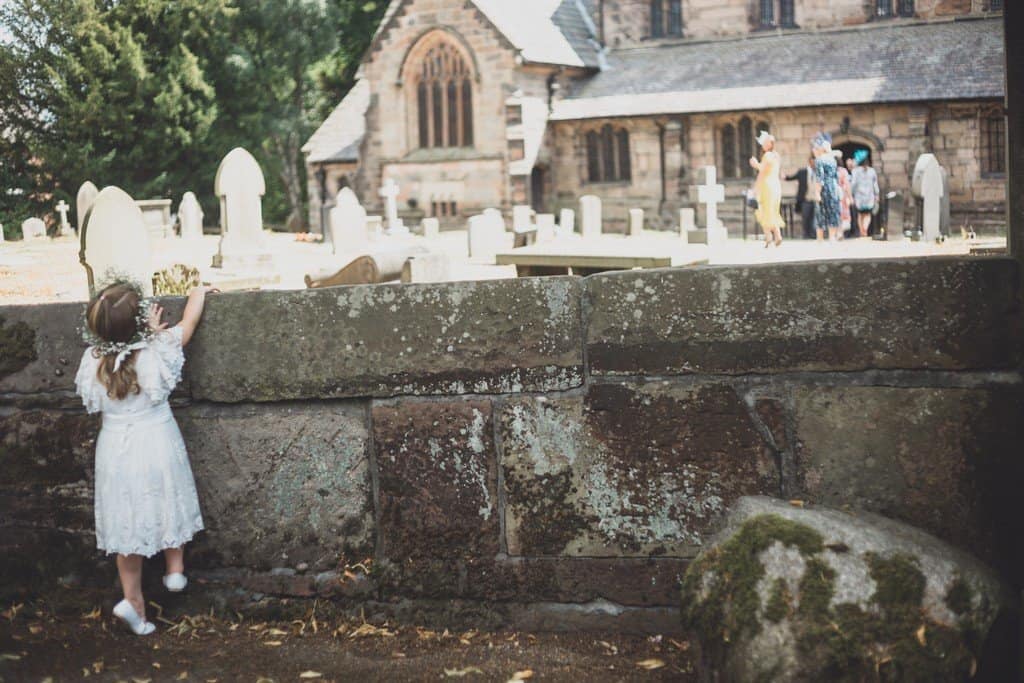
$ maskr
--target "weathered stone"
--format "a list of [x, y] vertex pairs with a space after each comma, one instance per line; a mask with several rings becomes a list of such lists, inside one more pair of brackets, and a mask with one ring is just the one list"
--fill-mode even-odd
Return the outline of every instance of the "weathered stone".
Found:
[[1024, 462], [1020, 457], [1024, 434], [1024, 394], [1017, 388], [978, 389], [805, 386], [793, 388], [795, 449], [799, 498], [834, 506], [854, 506], [908, 522], [970, 551], [1000, 567], [1012, 566], [1024, 528], [1018, 506], [1020, 482], [1024, 481]]
[[790, 371], [849, 371], [869, 369], [1010, 369], [1018, 366], [1024, 346], [1017, 264], [1009, 259], [934, 259], [776, 264], [736, 268], [713, 267], [601, 274], [585, 281], [586, 309], [590, 312], [587, 333], [590, 368], [597, 375], [781, 372]]
[[501, 415], [506, 526], [510, 555], [657, 556], [692, 556], [698, 550], [711, 523], [739, 496], [759, 493], [778, 494], [780, 482], [775, 455], [758, 431], [748, 409], [730, 385], [713, 383], [682, 386], [653, 383], [639, 386], [593, 385], [585, 397], [512, 400]]
[[365, 557], [372, 551], [374, 533], [364, 405], [357, 402], [335, 402], [316, 404], [294, 404], [218, 406], [195, 406], [176, 412], [190, 454], [207, 531], [198, 537], [194, 553], [204, 565], [243, 566], [266, 570], [277, 565], [307, 562], [315, 571], [335, 567], [342, 558]]
[[226, 402], [276, 400], [297, 398], [544, 391], [569, 388], [581, 384], [580, 287], [576, 278], [547, 278], [531, 280], [414, 285], [359, 286], [297, 292], [269, 292], [219, 295], [208, 300], [206, 313], [188, 357], [193, 398]]
[[770, 498], [742, 498], [731, 511], [722, 532], [691, 565], [683, 581], [683, 622], [700, 648], [700, 668], [708, 680], [771, 681], [837, 680], [968, 680], [979, 664], [987, 671], [984, 680], [1006, 680], [1004, 665], [1012, 665], [1012, 651], [996, 652], [985, 643], [991, 634], [1000, 643], [1006, 637], [998, 617], [1012, 613], [1012, 594], [995, 573], [974, 558], [913, 527], [869, 513], [852, 514], [825, 508], [798, 508]]
[[[30, 305], [0, 307], [0, 394], [25, 395], [74, 391], [74, 379], [85, 347], [81, 332], [84, 321], [85, 304], [81, 303]], [[160, 302], [167, 311], [165, 319], [175, 322], [179, 320], [184, 304], [183, 298], [161, 298]]]
[[497, 488], [497, 471], [490, 400], [473, 400], [454, 402], [407, 402], [375, 405], [372, 412], [379, 484], [380, 555], [393, 561], [427, 558], [492, 558], [499, 550], [499, 526]]

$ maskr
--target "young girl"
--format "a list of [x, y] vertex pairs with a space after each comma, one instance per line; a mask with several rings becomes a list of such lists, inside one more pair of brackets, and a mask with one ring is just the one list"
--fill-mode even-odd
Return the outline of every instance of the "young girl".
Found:
[[163, 550], [168, 570], [162, 581], [168, 590], [176, 592], [185, 589], [183, 546], [204, 526], [185, 445], [166, 399], [179, 381], [184, 362], [183, 347], [189, 342], [201, 317], [208, 288], [196, 288], [189, 296], [181, 323], [173, 327], [161, 322], [162, 307], [145, 302], [138, 287], [121, 281], [105, 288], [90, 302], [86, 314], [86, 339], [92, 344], [83, 357], [76, 378], [77, 391], [89, 413], [103, 412], [103, 423], [97, 442], [95, 473], [95, 522], [98, 548], [114, 554], [125, 598], [112, 609], [138, 636], [152, 633], [156, 627], [145, 619], [145, 603], [141, 589], [142, 560]]

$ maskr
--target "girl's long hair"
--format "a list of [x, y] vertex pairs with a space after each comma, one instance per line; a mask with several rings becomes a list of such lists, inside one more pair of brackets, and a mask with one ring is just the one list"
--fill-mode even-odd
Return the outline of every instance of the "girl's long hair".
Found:
[[[116, 343], [128, 343], [135, 337], [137, 330], [139, 296], [135, 289], [125, 284], [114, 284], [102, 290], [88, 306], [86, 316], [88, 325], [92, 332], [103, 340]], [[106, 389], [109, 397], [116, 400], [122, 400], [130, 394], [136, 394], [140, 392], [135, 366], [137, 351], [133, 350], [116, 371], [114, 369], [117, 354], [97, 355], [100, 360], [97, 371], [97, 378]]]

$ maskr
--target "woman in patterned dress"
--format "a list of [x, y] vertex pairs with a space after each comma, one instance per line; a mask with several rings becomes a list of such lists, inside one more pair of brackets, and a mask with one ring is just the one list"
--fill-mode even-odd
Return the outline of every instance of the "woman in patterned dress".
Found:
[[830, 136], [824, 133], [820, 133], [812, 141], [813, 152], [815, 159], [814, 169], [816, 181], [821, 185], [821, 199], [816, 209], [815, 222], [818, 241], [823, 240], [827, 231], [830, 240], [836, 240], [841, 220], [840, 191], [838, 181], [838, 171], [835, 158], [832, 153]]

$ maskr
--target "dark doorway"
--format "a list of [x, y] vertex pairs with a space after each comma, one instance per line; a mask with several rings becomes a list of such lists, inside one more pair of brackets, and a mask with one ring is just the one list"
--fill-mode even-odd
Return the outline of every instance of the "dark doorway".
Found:
[[544, 213], [545, 197], [545, 187], [546, 177], [545, 170], [541, 167], [534, 167], [531, 173], [530, 188], [530, 199], [531, 207], [538, 213]]
[[[868, 153], [867, 161], [863, 162], [869, 165], [873, 165], [873, 151], [869, 145], [856, 142], [850, 141], [833, 146], [834, 149], [839, 150], [843, 153], [841, 164], [846, 165], [848, 159], [852, 159], [858, 150], [866, 150]], [[847, 238], [860, 236], [857, 220], [857, 214], [856, 207], [851, 207], [851, 227], [845, 234]], [[872, 216], [868, 231], [868, 236], [873, 236], [880, 231], [881, 227], [879, 219], [881, 212], [879, 211]], [[880, 201], [881, 202], [885, 192], [881, 192]]]

